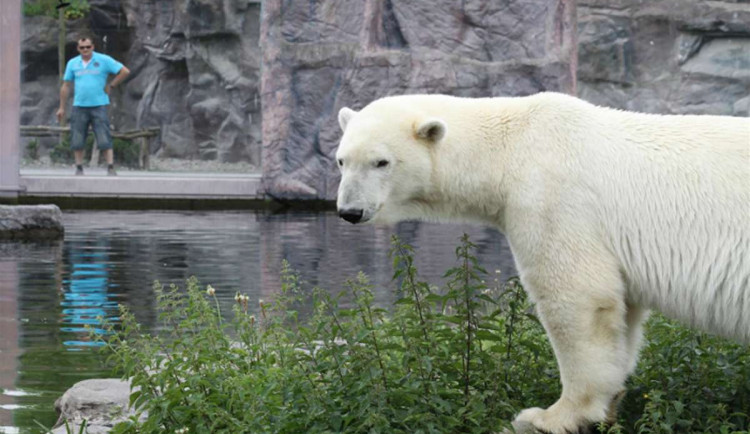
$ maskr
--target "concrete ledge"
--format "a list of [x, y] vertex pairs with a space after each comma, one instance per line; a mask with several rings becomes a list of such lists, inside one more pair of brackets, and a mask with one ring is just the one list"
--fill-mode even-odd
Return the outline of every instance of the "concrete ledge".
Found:
[[108, 177], [104, 169], [87, 169], [84, 176], [74, 176], [72, 169], [67, 171], [59, 170], [21, 170], [20, 183], [23, 189], [18, 196], [53, 197], [75, 197], [176, 199], [236, 199], [255, 200], [263, 198], [260, 174], [224, 174], [149, 172], [137, 171], [122, 171], [115, 177]]

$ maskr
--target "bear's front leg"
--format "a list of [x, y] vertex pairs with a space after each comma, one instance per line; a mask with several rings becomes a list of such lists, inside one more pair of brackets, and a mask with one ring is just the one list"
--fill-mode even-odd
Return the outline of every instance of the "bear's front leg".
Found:
[[588, 270], [576, 270], [577, 267], [567, 268], [565, 275], [554, 275], [546, 271], [524, 276], [524, 284], [536, 302], [538, 313], [550, 339], [557, 359], [563, 390], [560, 399], [547, 409], [535, 408], [526, 409], [517, 416], [517, 422], [529, 422], [537, 429], [553, 434], [576, 433], [597, 422], [606, 421], [614, 416], [611, 407], [623, 390], [632, 358], [628, 342], [627, 308], [624, 295], [624, 285], [617, 270], [600, 257], [583, 259], [579, 262], [598, 271], [595, 275]]

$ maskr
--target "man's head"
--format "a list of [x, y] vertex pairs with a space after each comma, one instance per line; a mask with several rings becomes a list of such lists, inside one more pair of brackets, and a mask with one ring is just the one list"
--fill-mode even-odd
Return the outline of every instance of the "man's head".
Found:
[[77, 48], [82, 57], [87, 58], [91, 56], [94, 50], [94, 46], [93, 39], [87, 36], [79, 39], [77, 43]]

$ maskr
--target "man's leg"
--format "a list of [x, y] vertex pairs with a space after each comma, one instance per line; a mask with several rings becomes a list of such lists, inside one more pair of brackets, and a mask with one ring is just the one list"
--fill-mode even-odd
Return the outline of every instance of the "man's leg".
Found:
[[112, 141], [108, 113], [108, 106], [101, 106], [95, 108], [92, 113], [92, 118], [93, 128], [98, 148], [104, 152], [105, 158], [108, 165], [108, 176], [116, 175], [114, 168], [113, 146]]
[[112, 148], [105, 150], [104, 154], [105, 158], [105, 159], [108, 165], [113, 165], [113, 159], [114, 161], [113, 154], [113, 149]]
[[83, 159], [85, 140], [88, 130], [90, 120], [86, 110], [79, 107], [73, 106], [70, 119], [70, 145], [74, 155], [76, 167], [76, 175], [83, 175]]

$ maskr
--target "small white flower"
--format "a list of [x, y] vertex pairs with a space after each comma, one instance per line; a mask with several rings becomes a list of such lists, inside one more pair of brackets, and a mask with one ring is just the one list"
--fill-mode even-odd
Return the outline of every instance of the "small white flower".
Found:
[[234, 299], [235, 299], [236, 302], [239, 303], [242, 301], [242, 297], [239, 292], [237, 292]]
[[497, 274], [501, 274], [501, 270], [500, 269], [496, 269], [495, 272]]
[[264, 300], [263, 299], [259, 299], [258, 303], [260, 304], [258, 305], [262, 307], [264, 303]]
[[208, 285], [206, 291], [207, 295], [212, 296], [216, 295], [215, 294], [215, 289], [210, 285]]

